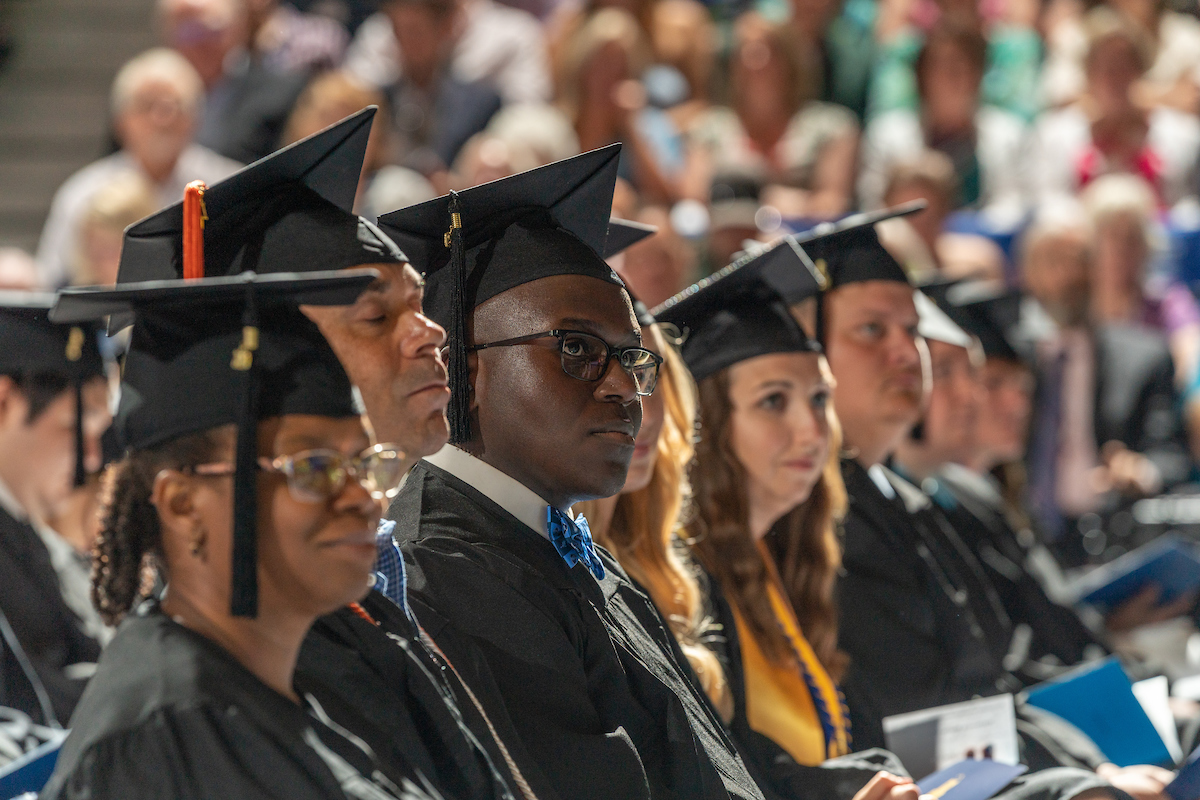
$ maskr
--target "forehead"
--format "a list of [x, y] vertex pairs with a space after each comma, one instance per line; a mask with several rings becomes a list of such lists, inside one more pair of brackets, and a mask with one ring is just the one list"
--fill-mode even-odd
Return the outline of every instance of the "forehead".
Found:
[[597, 334], [611, 341], [640, 336], [640, 331], [628, 294], [622, 287], [590, 276], [572, 275], [555, 275], [531, 281], [503, 292], [476, 307], [474, 318], [478, 338], [494, 331], [509, 335], [516, 335], [534, 327], [551, 328], [559, 327], [576, 328]]
[[864, 281], [845, 285], [830, 292], [828, 298], [829, 306], [839, 316], [851, 319], [878, 319], [894, 321], [911, 322], [918, 319], [911, 286], [897, 281]]

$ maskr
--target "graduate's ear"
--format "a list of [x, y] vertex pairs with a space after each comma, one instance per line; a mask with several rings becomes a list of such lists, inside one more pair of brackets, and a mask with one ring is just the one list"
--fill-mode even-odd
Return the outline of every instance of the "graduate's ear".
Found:
[[157, 509], [163, 536], [164, 546], [169, 548], [168, 541], [179, 541], [181, 537], [190, 538], [200, 522], [195, 496], [196, 480], [178, 469], [163, 469], [156, 474], [150, 500]]
[[7, 428], [14, 422], [24, 423], [28, 410], [28, 405], [12, 377], [8, 376], [0, 376], [0, 429]]

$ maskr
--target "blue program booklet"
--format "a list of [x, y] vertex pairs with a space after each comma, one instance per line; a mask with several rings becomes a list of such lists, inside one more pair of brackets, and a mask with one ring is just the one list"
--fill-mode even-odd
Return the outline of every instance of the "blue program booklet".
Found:
[[986, 800], [1005, 787], [1015, 778], [1027, 770], [1025, 765], [1008, 765], [985, 759], [974, 760], [968, 759], [941, 770], [917, 782], [921, 795], [929, 795], [938, 800]]
[[1191, 590], [1200, 588], [1200, 553], [1194, 544], [1178, 536], [1168, 534], [1089, 573], [1079, 580], [1074, 586], [1079, 602], [1093, 605], [1103, 612], [1107, 612], [1133, 597], [1151, 584], [1158, 586], [1160, 593], [1160, 604], [1169, 603]]
[[66, 730], [61, 735], [44, 743], [17, 759], [0, 768], [0, 798], [12, 798], [27, 792], [39, 792], [49, 779], [56, 763], [59, 751], [66, 736]]
[[1122, 767], [1138, 764], [1173, 765], [1174, 761], [1167, 747], [1134, 694], [1131, 682], [1116, 659], [1110, 658], [1072, 671], [1061, 678], [1032, 688], [1026, 696], [1026, 703], [1056, 715], [1078, 728], [1094, 742], [1110, 761]]

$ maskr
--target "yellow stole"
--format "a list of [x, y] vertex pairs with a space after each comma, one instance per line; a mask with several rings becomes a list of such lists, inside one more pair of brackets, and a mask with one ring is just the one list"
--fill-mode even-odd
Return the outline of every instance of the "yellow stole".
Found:
[[740, 643], [745, 681], [747, 719], [751, 728], [776, 742], [799, 763], [815, 767], [829, 758], [848, 754], [850, 740], [849, 725], [840, 691], [805, 638], [785, 593], [772, 558], [761, 540], [758, 546], [768, 570], [767, 590], [771, 606], [797, 657], [801, 659], [828, 714], [834, 733], [832, 740], [828, 741], [809, 686], [798, 664], [778, 665], [768, 659], [737, 608], [733, 608]]

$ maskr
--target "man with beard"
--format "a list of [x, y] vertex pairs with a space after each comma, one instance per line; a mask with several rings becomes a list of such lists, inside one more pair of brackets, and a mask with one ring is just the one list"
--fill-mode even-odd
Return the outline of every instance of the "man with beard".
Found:
[[465, 643], [483, 656], [472, 688], [504, 707], [552, 796], [567, 798], [762, 798], [697, 682], [686, 671], [677, 645], [653, 606], [608, 554], [593, 547], [585, 521], [571, 517], [574, 502], [617, 494], [624, 482], [641, 420], [640, 397], [653, 392], [662, 358], [641, 347], [641, 334], [626, 288], [603, 259], [620, 147], [616, 145], [383, 216], [379, 222], [424, 269], [428, 285], [426, 310], [449, 328], [450, 422], [452, 444], [415, 466], [389, 511], [409, 570], [409, 591], [416, 614], [452, 660]]

